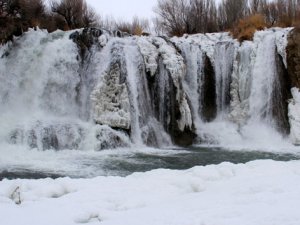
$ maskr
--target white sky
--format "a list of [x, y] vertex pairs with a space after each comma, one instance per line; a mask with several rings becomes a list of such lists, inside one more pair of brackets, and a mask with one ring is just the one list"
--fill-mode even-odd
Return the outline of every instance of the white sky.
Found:
[[156, 6], [157, 0], [86, 0], [87, 3], [91, 6], [102, 16], [113, 16], [116, 20], [123, 19], [121, 20], [131, 21], [131, 19], [135, 16], [137, 16], [141, 18], [146, 18], [151, 19], [154, 15], [153, 11], [153, 7]]

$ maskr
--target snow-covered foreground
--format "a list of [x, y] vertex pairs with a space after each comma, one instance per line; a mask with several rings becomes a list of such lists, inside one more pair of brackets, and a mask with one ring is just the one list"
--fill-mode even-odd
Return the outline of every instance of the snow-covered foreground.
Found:
[[[299, 205], [300, 201], [300, 161], [280, 162], [269, 161], [256, 161], [245, 164], [236, 165], [228, 163], [203, 167], [195, 167], [189, 170], [182, 171], [168, 170], [156, 170], [144, 173], [136, 173], [124, 178], [120, 177], [99, 177], [91, 179], [75, 179], [63, 178], [54, 180], [50, 179], [34, 180], [3, 180], [0, 184], [0, 225], [64, 225], [86, 223], [90, 224], [117, 225], [202, 225], [295, 225], [300, 223]], [[20, 205], [14, 203], [19, 201], [19, 196], [21, 201]]]

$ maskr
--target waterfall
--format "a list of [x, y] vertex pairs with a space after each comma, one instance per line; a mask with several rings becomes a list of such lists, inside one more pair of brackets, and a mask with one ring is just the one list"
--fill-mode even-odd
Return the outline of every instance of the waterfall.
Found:
[[[147, 114], [142, 115], [140, 111], [139, 99], [140, 97], [139, 92], [139, 88], [141, 84], [140, 81], [139, 77], [140, 75], [138, 67], [140, 63], [136, 60], [138, 60], [140, 56], [138, 53], [138, 50], [136, 45], [132, 45], [132, 43], [128, 43], [124, 49], [124, 54], [126, 63], [127, 75], [127, 84], [129, 88], [130, 92], [131, 110], [131, 116], [133, 119], [131, 124], [132, 128], [131, 127], [132, 138], [133, 142], [139, 145], [143, 144], [142, 143], [142, 142], [141, 133], [142, 135], [140, 120], [142, 116], [147, 116]], [[145, 110], [144, 113], [146, 113]]]
[[198, 131], [202, 122], [201, 114], [202, 108], [202, 101], [201, 97], [202, 95], [201, 90], [202, 92], [203, 72], [203, 53], [200, 46], [193, 44], [185, 43], [181, 43], [179, 46], [181, 50], [183, 57], [184, 57], [187, 69], [185, 78], [183, 82], [183, 87], [186, 93], [189, 100], [190, 100], [194, 123], [196, 127], [197, 131]]
[[277, 139], [281, 142], [288, 143], [282, 136], [287, 134], [289, 129], [287, 114], [287, 101], [290, 97], [290, 87], [287, 80], [285, 45], [288, 29], [265, 30], [256, 33], [253, 41], [247, 41], [241, 44], [231, 38], [227, 33], [187, 35], [181, 38], [120, 36], [116, 37], [105, 31], [93, 29], [66, 32], [58, 31], [50, 34], [41, 30], [27, 32], [13, 42], [0, 47], [0, 124], [0, 144], [18, 145], [42, 150], [53, 149], [101, 150], [111, 148], [138, 146], [148, 146], [161, 147], [175, 144], [182, 145], [214, 143], [223, 146], [250, 143], [264, 144], [263, 138], [270, 140]]
[[255, 60], [252, 74], [252, 78], [251, 93], [249, 99], [249, 112], [251, 120], [260, 120], [265, 119], [268, 123], [272, 123], [272, 113], [271, 115], [272, 107], [272, 95], [275, 79], [277, 75], [276, 71], [275, 60], [275, 52], [276, 48], [275, 41], [275, 36], [271, 34], [272, 35], [264, 35], [262, 40], [259, 40], [256, 52], [256, 56]]
[[216, 95], [217, 111], [218, 115], [220, 115], [227, 112], [228, 107], [230, 102], [230, 88], [232, 71], [233, 67], [235, 49], [234, 44], [235, 43], [226, 41], [227, 42], [218, 42], [216, 45], [215, 49], [214, 62], [216, 78]]
[[[256, 33], [253, 42], [244, 42], [238, 51], [234, 67], [233, 80], [231, 87], [231, 95], [232, 97], [230, 119], [237, 123], [239, 127], [238, 131], [244, 139], [246, 138], [248, 142], [255, 142], [259, 145], [268, 145], [268, 142], [273, 142], [280, 146], [284, 146], [286, 142], [280, 133], [286, 128], [285, 122], [287, 115], [287, 100], [291, 97], [287, 94], [282, 95], [283, 93], [289, 92], [288, 88], [285, 84], [285, 78], [282, 70], [286, 70], [282, 62], [280, 62], [277, 44], [277, 33], [286, 32], [281, 30], [277, 31], [272, 30], [262, 31]], [[284, 92], [282, 90], [285, 88]]]

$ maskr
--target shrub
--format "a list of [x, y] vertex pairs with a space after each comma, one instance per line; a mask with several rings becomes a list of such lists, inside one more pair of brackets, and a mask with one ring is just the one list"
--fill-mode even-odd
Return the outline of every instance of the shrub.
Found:
[[254, 35], [255, 31], [264, 29], [267, 25], [264, 18], [261, 14], [255, 14], [240, 20], [236, 26], [230, 31], [233, 37], [237, 39], [241, 42], [245, 40], [252, 40]]

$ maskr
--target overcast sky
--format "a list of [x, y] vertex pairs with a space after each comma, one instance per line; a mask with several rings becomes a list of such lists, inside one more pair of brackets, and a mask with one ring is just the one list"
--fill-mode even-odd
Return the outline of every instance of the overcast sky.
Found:
[[91, 6], [102, 16], [111, 16], [111, 15], [118, 20], [119, 19], [130, 21], [135, 16], [137, 16], [143, 18], [152, 18], [154, 15], [153, 11], [153, 7], [156, 6], [157, 0], [86, 0], [87, 3]]

